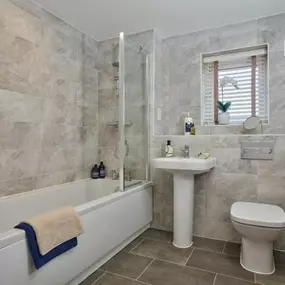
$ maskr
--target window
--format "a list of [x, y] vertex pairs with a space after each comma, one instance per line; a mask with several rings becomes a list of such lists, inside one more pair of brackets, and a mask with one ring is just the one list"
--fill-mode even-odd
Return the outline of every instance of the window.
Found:
[[263, 123], [268, 123], [268, 105], [267, 82], [267, 46], [263, 46], [258, 48], [242, 49], [203, 56], [203, 81], [202, 100], [203, 112], [202, 116], [204, 124], [209, 125], [218, 124], [218, 109], [217, 105], [218, 101], [225, 102], [232, 102], [228, 112], [230, 113], [230, 124], [242, 124], [249, 116], [259, 116]]

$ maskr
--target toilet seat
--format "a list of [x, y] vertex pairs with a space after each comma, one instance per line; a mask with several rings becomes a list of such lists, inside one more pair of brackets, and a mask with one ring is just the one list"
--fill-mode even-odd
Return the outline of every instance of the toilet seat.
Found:
[[282, 208], [278, 206], [273, 205], [256, 203], [248, 202], [237, 202], [232, 205], [231, 210], [231, 219], [236, 222], [248, 225], [264, 227], [269, 228], [285, 228], [285, 214]]

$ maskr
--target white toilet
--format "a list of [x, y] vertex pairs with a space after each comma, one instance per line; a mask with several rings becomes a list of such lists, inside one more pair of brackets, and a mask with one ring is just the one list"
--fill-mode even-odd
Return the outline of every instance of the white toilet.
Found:
[[272, 205], [247, 202], [235, 202], [231, 208], [231, 220], [235, 229], [242, 235], [242, 245], [240, 261], [242, 267], [249, 271], [260, 274], [273, 274], [275, 270], [275, 266], [273, 254], [273, 243], [277, 240], [279, 235], [285, 228], [285, 214], [282, 208]]

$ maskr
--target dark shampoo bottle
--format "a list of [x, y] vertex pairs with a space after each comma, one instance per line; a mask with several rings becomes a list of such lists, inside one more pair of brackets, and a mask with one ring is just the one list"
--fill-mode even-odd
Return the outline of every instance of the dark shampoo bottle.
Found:
[[99, 179], [99, 169], [96, 163], [92, 169], [91, 174], [91, 178], [94, 179]]
[[101, 160], [99, 168], [99, 178], [104, 179], [106, 176], [106, 169], [104, 164]]

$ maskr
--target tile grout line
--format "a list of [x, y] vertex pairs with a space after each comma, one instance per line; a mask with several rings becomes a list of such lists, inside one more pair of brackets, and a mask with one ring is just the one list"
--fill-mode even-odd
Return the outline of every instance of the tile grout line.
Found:
[[242, 281], [246, 281], [251, 283], [254, 282], [254, 281], [246, 279], [240, 278], [241, 277], [236, 277], [234, 276], [221, 273], [219, 273], [212, 271], [207, 270], [196, 267], [185, 265], [187, 266], [183, 266], [186, 267], [191, 268], [196, 270], [200, 270], [201, 271], [210, 273], [215, 274], [221, 275], [227, 277], [240, 280]]
[[[181, 267], [186, 268], [190, 268], [199, 271], [210, 273], [217, 275], [219, 275], [227, 277], [238, 280], [243, 281], [245, 281], [254, 284], [252, 280], [245, 279], [238, 277], [215, 272], [203, 269], [197, 267], [189, 266], [164, 260], [162, 259], [154, 258], [144, 271], [146, 271], [146, 270], [155, 260], [168, 263], [171, 264]], [[138, 255], [144, 257], [146, 256]], [[141, 274], [140, 274], [141, 276], [144, 272]], [[138, 279], [140, 277], [139, 275]], [[193, 249], [193, 251], [192, 254], [194, 251]]]
[[178, 266], [183, 267], [187, 267], [183, 264], [179, 263], [167, 260], [160, 259], [158, 258], [154, 258], [158, 261], [159, 261], [167, 263]]
[[135, 256], [137, 256], [142, 257], [150, 259], [154, 259], [156, 258], [145, 255], [141, 253], [133, 252], [129, 252], [127, 253]]
[[139, 273], [139, 276], [135, 279], [137, 280], [142, 276], [151, 265], [155, 260], [155, 258], [153, 258], [153, 259], [142, 272], [140, 275]]
[[195, 248], [202, 251], [205, 251], [218, 254], [228, 256], [239, 258], [239, 256], [235, 254], [229, 253], [224, 253], [222, 252], [209, 249], [207, 249], [200, 247], [202, 248], [196, 247]]
[[[171, 264], [185, 268], [190, 268], [199, 271], [210, 273], [227, 277], [238, 280], [243, 281], [245, 281], [253, 284], [254, 280], [250, 280], [241, 278], [239, 277], [228, 275], [222, 273], [218, 273], [216, 272], [203, 269], [196, 267], [185, 265], [164, 260], [163, 259], [153, 258], [153, 259], [144, 271], [140, 275], [142, 275], [155, 260], [168, 263]], [[147, 256], [140, 255], [139, 256], [145, 257]], [[192, 253], [190, 254], [192, 255], [195, 249], [194, 249]], [[137, 278], [142, 277], [140, 276]], [[138, 281], [140, 281], [139, 279]]]
[[222, 252], [224, 255], [225, 251], [226, 245], [227, 242], [225, 241]]
[[130, 253], [140, 245], [141, 245], [144, 240], [143, 238], [139, 243], [134, 246], [129, 252]]
[[[178, 263], [171, 261], [158, 258], [155, 258], [138, 253], [134, 253], [130, 252], [130, 254], [131, 254], [142, 257], [148, 258], [152, 258], [155, 259], [151, 261], [151, 263], [155, 260], [159, 261], [164, 262], [175, 265], [188, 268], [192, 268], [192, 269], [209, 273], [222, 275], [227, 277], [236, 279], [249, 282], [254, 282], [247, 279], [242, 279], [244, 278], [237, 277], [216, 272], [204, 269], [200, 269], [202, 268], [187, 265], [187, 263], [190, 259], [192, 255], [197, 248], [194, 248], [185, 264]], [[150, 264], [146, 267], [149, 267], [152, 264]], [[145, 272], [147, 268], [144, 270]], [[140, 274], [141, 276], [144, 272], [141, 274]], [[138, 279], [140, 277], [139, 275]], [[222, 254], [221, 252], [220, 254]]]
[[207, 248], [199, 247], [195, 246], [191, 246], [194, 248], [198, 250], [207, 251], [213, 253], [215, 253], [227, 255], [232, 255], [230, 254], [224, 253], [221, 251], [219, 251]]
[[185, 263], [185, 267], [186, 265], [190, 259], [192, 255], [195, 250], [194, 246], [193, 249], [190, 254]]
[[216, 273], [213, 283], [213, 285], [215, 285], [218, 274]]
[[99, 281], [102, 277], [106, 275], [106, 272], [103, 272], [103, 274], [99, 276], [95, 281], [94, 279], [94, 283], [93, 281], [91, 285], [96, 285], [97, 281]]
[[128, 252], [129, 254], [137, 256], [146, 258], [151, 259], [155, 259], [155, 260], [164, 262], [169, 263], [174, 265], [183, 266], [185, 267], [185, 264], [172, 261], [164, 259], [161, 259], [156, 257], [152, 257], [142, 254], [144, 253]]
[[149, 238], [147, 237], [143, 237], [144, 240], [147, 240], [155, 242], [160, 242], [168, 244], [172, 244], [171, 243], [172, 240], [168, 241], [164, 241], [156, 239]]
[[121, 275], [120, 274], [108, 271], [106, 271], [106, 273], [120, 277], [133, 281], [143, 284], [147, 285], [151, 285], [151, 284], [138, 280], [131, 278], [127, 276]]
[[[224, 274], [218, 273], [216, 274], [222, 276], [237, 280], [241, 281], [245, 281], [251, 284], [255, 284], [255, 280], [251, 281], [237, 277], [232, 276]], [[258, 284], [256, 285], [260, 285], [262, 284]]]

